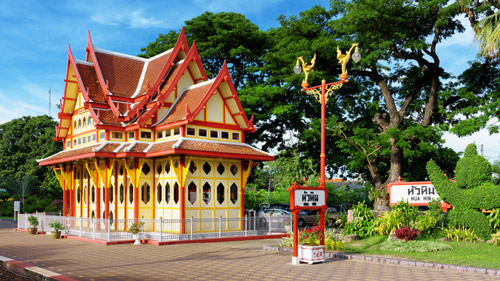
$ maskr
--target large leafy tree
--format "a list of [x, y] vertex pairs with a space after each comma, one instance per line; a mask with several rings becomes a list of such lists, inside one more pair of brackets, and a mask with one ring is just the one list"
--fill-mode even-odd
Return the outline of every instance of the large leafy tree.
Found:
[[[309, 77], [311, 85], [319, 85], [321, 79], [331, 82], [338, 80], [340, 66], [337, 62], [337, 46], [345, 51], [356, 41], [362, 49], [363, 58], [358, 66], [349, 66], [349, 73], [354, 81], [345, 84], [342, 89], [334, 92], [327, 105], [327, 115], [330, 129], [338, 138], [327, 138], [328, 166], [333, 172], [343, 167], [371, 181], [378, 196], [375, 203], [377, 208], [384, 208], [387, 204], [386, 185], [402, 176], [408, 179], [423, 179], [426, 169], [418, 163], [425, 163], [430, 157], [440, 157], [450, 172], [457, 158], [453, 150], [442, 149], [441, 128], [432, 125], [444, 124], [446, 111], [457, 102], [457, 98], [449, 92], [449, 86], [442, 81], [450, 77], [442, 68], [435, 48], [442, 40], [464, 29], [453, 13], [445, 11], [446, 1], [398, 1], [360, 0], [356, 1], [332, 1], [331, 11], [317, 6], [296, 16], [280, 18], [280, 27], [269, 31], [273, 46], [265, 58], [265, 65], [261, 71], [269, 76], [263, 80], [264, 84], [243, 91], [266, 91], [274, 96], [273, 102], [288, 110], [274, 111], [267, 122], [286, 120], [277, 124], [284, 125], [285, 131], [296, 128], [299, 150], [307, 156], [319, 155], [319, 104], [298, 89], [301, 77], [293, 77], [290, 73], [297, 56], [311, 57], [316, 53], [316, 67]], [[280, 134], [272, 134], [279, 144]], [[249, 98], [243, 99], [250, 106]]]
[[53, 172], [48, 168], [39, 166], [36, 160], [44, 158], [62, 150], [62, 144], [53, 140], [56, 122], [46, 115], [34, 117], [30, 116], [14, 119], [6, 123], [0, 125], [0, 179], [10, 179], [11, 182], [20, 182], [24, 179], [33, 177], [34, 181], [41, 188], [33, 192], [40, 194], [59, 192], [60, 188]]
[[498, 122], [491, 124], [491, 118], [499, 116], [500, 100], [500, 85], [499, 81], [500, 67], [499, 60], [500, 54], [498, 51], [500, 44], [499, 12], [500, 4], [498, 1], [484, 1], [458, 0], [449, 5], [447, 8], [451, 13], [462, 13], [469, 22], [476, 35], [476, 40], [478, 41], [482, 58], [470, 63], [470, 67], [463, 74], [458, 77], [458, 88], [457, 95], [460, 99], [460, 103], [467, 103], [466, 107], [458, 108], [451, 114], [460, 117], [461, 121], [454, 124], [450, 131], [460, 136], [468, 135], [488, 126], [490, 133], [498, 133], [500, 128]]
[[[206, 68], [208, 75], [217, 74], [225, 60], [228, 64], [235, 87], [238, 88], [241, 83], [256, 79], [248, 73], [248, 68], [256, 67], [260, 61], [259, 58], [265, 51], [267, 46], [265, 33], [243, 15], [238, 13], [227, 13], [223, 12], [215, 14], [210, 12], [206, 12], [201, 15], [185, 22], [184, 30], [187, 38], [190, 43], [194, 41]], [[178, 39], [178, 32], [174, 31], [170, 31], [166, 34], [160, 34], [156, 41], [151, 43], [146, 47], [141, 49], [142, 53], [138, 56], [145, 57], [151, 57], [173, 47]]]

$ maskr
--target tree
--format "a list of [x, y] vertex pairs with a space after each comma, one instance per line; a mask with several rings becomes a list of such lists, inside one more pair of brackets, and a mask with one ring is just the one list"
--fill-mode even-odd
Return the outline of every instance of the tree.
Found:
[[54, 174], [49, 168], [39, 166], [35, 160], [45, 158], [62, 150], [62, 144], [52, 140], [55, 134], [55, 128], [56, 122], [46, 115], [37, 117], [25, 116], [0, 125], [0, 178], [4, 179], [10, 178], [14, 181], [19, 181], [25, 179], [29, 176], [33, 177], [35, 182], [44, 188], [34, 192], [40, 194], [54, 193], [58, 195], [61, 191]]
[[[267, 46], [265, 33], [249, 20], [244, 15], [237, 13], [227, 13], [223, 12], [215, 14], [210, 12], [206, 12], [201, 15], [190, 20], [185, 21], [185, 31], [186, 37], [191, 45], [195, 40], [198, 51], [207, 70], [207, 75], [213, 75], [219, 72], [225, 60], [228, 64], [234, 84], [237, 89], [241, 83], [254, 79], [248, 71], [248, 68], [256, 67], [260, 61], [259, 57], [264, 54]], [[167, 50], [174, 46], [178, 36], [178, 32], [170, 31], [166, 34], [160, 34], [156, 41], [151, 43], [146, 47], [140, 50], [145, 53], [139, 55], [139, 56], [148, 58]]]
[[479, 42], [480, 50], [481, 55], [487, 58], [498, 58], [500, 54], [498, 50], [500, 47], [500, 25], [499, 27], [500, 13], [499, 11], [500, 5], [499, 1], [486, 0], [482, 1], [474, 0], [458, 0], [447, 7], [454, 12], [460, 11], [460, 12], [464, 13], [475, 33], [476, 40]]
[[[261, 103], [273, 102], [273, 110], [266, 110], [268, 124], [256, 129], [274, 127], [286, 132], [292, 129], [300, 142], [292, 147], [308, 158], [319, 154], [319, 105], [298, 89], [301, 77], [292, 77], [291, 71], [298, 55], [311, 58], [316, 54], [316, 68], [309, 76], [311, 85], [319, 85], [322, 78], [331, 83], [339, 79], [335, 76], [340, 74], [340, 66], [337, 62], [337, 46], [344, 50], [349, 48], [353, 42], [359, 43], [363, 57], [358, 66], [348, 66], [352, 81], [333, 93], [327, 105], [327, 113], [330, 132], [337, 136], [336, 140], [327, 140], [327, 165], [331, 171], [342, 171], [360, 175], [373, 183], [377, 196], [375, 203], [377, 209], [387, 209], [386, 185], [397, 180], [400, 175], [410, 179], [425, 176], [425, 170], [421, 164], [415, 169], [416, 164], [435, 155], [442, 155], [451, 172], [457, 158], [454, 152], [442, 148], [442, 132], [447, 126], [434, 126], [447, 122], [445, 113], [453, 106], [457, 106], [457, 98], [449, 93], [454, 84], [442, 82], [451, 77], [442, 69], [436, 47], [439, 42], [464, 29], [453, 13], [443, 13], [447, 1], [400, 1], [359, 0], [355, 1], [332, 1], [331, 11], [317, 6], [296, 16], [280, 18], [280, 27], [269, 31], [273, 45], [264, 58], [265, 63], [261, 71], [267, 75], [263, 80], [266, 84], [246, 89], [242, 92], [267, 92], [274, 97]], [[271, 128], [273, 140], [264, 134], [265, 144], [279, 144], [278, 149], [286, 148], [280, 139], [281, 135]], [[245, 95], [241, 98], [247, 106], [252, 105], [250, 95]], [[279, 125], [273, 124], [276, 119]]]

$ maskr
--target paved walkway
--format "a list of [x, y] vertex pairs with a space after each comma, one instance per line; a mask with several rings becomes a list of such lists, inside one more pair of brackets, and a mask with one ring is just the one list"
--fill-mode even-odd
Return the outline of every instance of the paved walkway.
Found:
[[263, 245], [277, 245], [277, 239], [266, 240], [172, 245], [164, 246], [123, 244], [119, 245], [106, 246], [68, 239], [55, 240], [48, 235], [39, 235], [33, 236], [26, 233], [13, 231], [15, 225], [10, 222], [0, 221], [0, 256], [6, 257], [42, 268], [79, 280], [260, 280], [406, 280], [499, 280], [493, 276], [438, 269], [413, 267], [343, 259], [329, 259], [323, 264], [306, 265], [291, 265], [291, 253], [284, 252], [262, 251]]

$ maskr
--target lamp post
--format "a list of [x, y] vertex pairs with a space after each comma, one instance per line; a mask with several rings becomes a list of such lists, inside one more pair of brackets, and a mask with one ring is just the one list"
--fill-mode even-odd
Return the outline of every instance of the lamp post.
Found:
[[[313, 58], [310, 65], [307, 65], [301, 56], [297, 58], [297, 63], [294, 68], [294, 73], [298, 75], [304, 70], [305, 77], [301, 84], [302, 88], [301, 91], [305, 91], [309, 95], [313, 95], [321, 104], [321, 141], [320, 164], [320, 184], [319, 188], [326, 191], [325, 180], [325, 162], [326, 158], [325, 149], [325, 125], [326, 103], [334, 91], [340, 89], [345, 82], [348, 82], [348, 76], [346, 68], [347, 63], [351, 57], [351, 51], [355, 48], [354, 52], [352, 55], [352, 60], [356, 63], [360, 60], [361, 56], [358, 50], [358, 43], [354, 43], [346, 54], [342, 54], [342, 53], [337, 46], [337, 58], [341, 66], [342, 72], [340, 75], [340, 81], [327, 84], [323, 78], [321, 85], [312, 87], [309, 87], [308, 78], [309, 71], [311, 71], [315, 65], [316, 53]], [[322, 208], [320, 211], [320, 226], [323, 230], [325, 226], [325, 216], [326, 208]], [[296, 256], [295, 244], [297, 244], [296, 238], [294, 237], [294, 256]], [[321, 245], [324, 245], [324, 241], [322, 238]], [[301, 62], [302, 66], [298, 63]], [[325, 198], [325, 205], [326, 203], [326, 197]]]
[[[348, 82], [348, 76], [346, 68], [347, 63], [351, 57], [351, 53], [354, 47], [356, 49], [352, 55], [352, 60], [356, 63], [362, 58], [358, 50], [358, 43], [354, 43], [346, 54], [342, 54], [337, 46], [337, 57], [342, 68], [342, 74], [339, 75], [341, 80], [339, 81], [327, 84], [323, 78], [321, 85], [312, 87], [309, 87], [308, 78], [309, 71], [311, 71], [315, 65], [316, 53], [313, 58], [310, 65], [305, 64], [302, 57], [298, 57], [296, 66], [294, 68], [294, 73], [299, 75], [304, 69], [305, 77], [302, 83], [302, 91], [305, 91], [309, 95], [313, 95], [321, 104], [321, 142], [320, 165], [320, 186], [325, 187], [325, 127], [326, 103], [328, 101], [328, 97], [332, 95], [333, 91], [340, 89], [345, 82]], [[298, 64], [302, 61], [302, 66]]]

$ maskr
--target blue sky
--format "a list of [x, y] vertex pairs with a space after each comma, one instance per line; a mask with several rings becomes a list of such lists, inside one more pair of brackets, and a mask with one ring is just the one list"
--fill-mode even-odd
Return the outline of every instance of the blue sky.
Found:
[[[2, 2], [0, 13], [0, 50], [3, 56], [0, 66], [0, 124], [25, 115], [35, 115], [48, 114], [48, 90], [52, 89], [52, 116], [56, 118], [58, 110], [55, 106], [63, 95], [68, 45], [69, 43], [76, 58], [84, 59], [87, 36], [87, 30], [91, 33], [93, 43], [100, 48], [133, 55], [140, 53], [140, 49], [156, 39], [160, 33], [166, 33], [170, 30], [180, 30], [185, 21], [197, 16], [206, 11], [216, 12], [240, 12], [263, 30], [278, 26], [277, 17], [283, 14], [288, 16], [295, 15], [317, 4], [329, 8], [329, 0], [296, 1], [276, 0], [234, 0], [230, 1], [216, 0], [153, 1], [61, 1], [7, 0]], [[467, 62], [475, 57], [477, 47], [473, 40], [473, 34], [469, 28], [464, 34], [457, 35], [441, 44], [437, 50], [445, 69], [457, 75], [467, 67]], [[496, 160], [500, 153], [498, 135], [490, 136], [483, 131], [471, 137], [461, 139], [447, 135], [447, 145], [458, 151], [463, 151], [467, 143], [474, 141], [479, 145], [485, 143], [485, 155], [490, 160]], [[466, 19], [462, 19], [465, 26], [469, 26]]]

